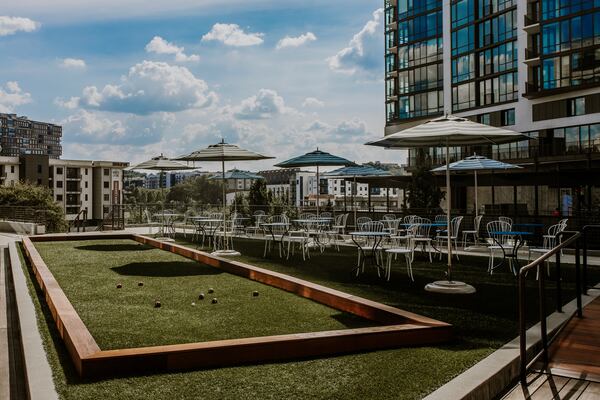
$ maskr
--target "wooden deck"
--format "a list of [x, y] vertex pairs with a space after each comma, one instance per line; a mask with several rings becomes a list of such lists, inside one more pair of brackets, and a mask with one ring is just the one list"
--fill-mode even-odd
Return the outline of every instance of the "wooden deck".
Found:
[[502, 400], [548, 400], [552, 399], [561, 400], [596, 400], [600, 398], [600, 383], [577, 379], [539, 373], [531, 373], [528, 377], [529, 386], [524, 387], [519, 384], [512, 389]]
[[549, 366], [551, 373], [572, 378], [579, 378], [600, 383], [600, 296], [586, 306], [583, 311], [584, 318], [573, 317], [560, 335], [550, 348], [550, 361]]
[[600, 296], [584, 308], [584, 318], [573, 317], [551, 346], [549, 368], [542, 372], [534, 372], [529, 374], [527, 378], [528, 386], [517, 384], [501, 400], [544, 400], [548, 399], [571, 400], [595, 400], [600, 399]]

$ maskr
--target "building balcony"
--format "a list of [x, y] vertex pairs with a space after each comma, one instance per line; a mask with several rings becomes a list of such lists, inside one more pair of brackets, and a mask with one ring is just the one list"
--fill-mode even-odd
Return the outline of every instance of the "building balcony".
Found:
[[66, 180], [77, 181], [78, 181], [82, 179], [81, 175], [71, 175], [67, 174], [66, 179]]
[[540, 64], [540, 56], [539, 52], [535, 49], [525, 49], [525, 63], [530, 66], [535, 66]]

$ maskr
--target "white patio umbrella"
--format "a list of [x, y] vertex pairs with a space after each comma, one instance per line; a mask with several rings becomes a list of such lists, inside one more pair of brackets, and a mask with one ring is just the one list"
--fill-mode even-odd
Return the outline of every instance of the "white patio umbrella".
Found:
[[224, 239], [223, 248], [212, 253], [221, 256], [231, 256], [240, 255], [240, 253], [232, 249], [225, 248], [227, 244], [226, 219], [226, 181], [225, 161], [245, 161], [270, 159], [275, 157], [266, 156], [247, 150], [243, 149], [235, 145], [226, 143], [222, 140], [221, 142], [207, 147], [207, 148], [196, 151], [186, 155], [175, 158], [175, 160], [188, 161], [204, 161], [221, 162], [222, 168], [223, 224], [223, 233]]
[[448, 293], [475, 293], [475, 288], [465, 283], [452, 280], [452, 250], [450, 237], [451, 233], [450, 227], [451, 219], [451, 191], [449, 150], [450, 146], [463, 146], [507, 143], [527, 139], [527, 136], [517, 132], [474, 122], [466, 118], [446, 115], [390, 135], [378, 140], [367, 143], [369, 145], [379, 146], [387, 148], [406, 149], [418, 147], [446, 147], [446, 182], [447, 204], [447, 252], [448, 258], [447, 281], [439, 281], [426, 285], [425, 289], [429, 291]]
[[[162, 179], [161, 178], [163, 172], [170, 171], [176, 171], [196, 169], [195, 167], [191, 167], [187, 165], [170, 159], [165, 157], [162, 153], [160, 156], [154, 157], [149, 160], [143, 162], [128, 168], [130, 170], [144, 170], [159, 171], [159, 185], [162, 193], [164, 192], [164, 188], [161, 184]], [[165, 217], [164, 208], [164, 201], [163, 199], [162, 216], [164, 222], [164, 215]], [[168, 238], [162, 237], [164, 238], [157, 238], [160, 240], [171, 240]]]
[[[449, 164], [448, 168], [450, 171], [457, 172], [474, 171], [474, 186], [475, 208], [475, 217], [478, 216], [478, 177], [477, 175], [478, 171], [487, 170], [498, 170], [519, 169], [523, 167], [495, 160], [474, 154], [474, 155], [466, 158]], [[447, 168], [446, 165], [430, 170], [433, 172], [445, 172]]]

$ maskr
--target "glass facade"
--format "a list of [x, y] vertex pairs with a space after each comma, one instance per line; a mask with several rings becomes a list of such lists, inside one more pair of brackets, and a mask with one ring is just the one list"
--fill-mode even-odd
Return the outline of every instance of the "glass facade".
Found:
[[443, 112], [443, 70], [442, 57], [443, 53], [442, 34], [442, 0], [399, 0], [395, 8], [390, 0], [385, 2], [386, 42], [386, 114], [387, 122], [402, 120], [439, 114]]
[[531, 34], [528, 41], [532, 53], [540, 57], [539, 65], [532, 65], [528, 72], [528, 94], [543, 94], [545, 90], [551, 92], [557, 89], [566, 90], [571, 87], [597, 85], [600, 81], [600, 0], [540, 0], [540, 6], [528, 9], [530, 21], [540, 21], [539, 33]]
[[517, 53], [516, 37], [517, 19], [516, 0], [460, 0], [451, 2], [452, 72], [452, 111], [461, 111], [473, 108], [518, 100]]

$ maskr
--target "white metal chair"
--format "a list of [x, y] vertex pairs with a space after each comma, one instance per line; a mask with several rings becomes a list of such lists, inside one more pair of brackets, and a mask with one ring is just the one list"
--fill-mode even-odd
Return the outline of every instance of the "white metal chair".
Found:
[[275, 241], [278, 243], [279, 251], [279, 256], [282, 257], [283, 247], [283, 237], [287, 234], [289, 225], [289, 219], [284, 215], [275, 215], [270, 218], [269, 222], [282, 224], [281, 225], [273, 226], [267, 228], [263, 225], [262, 227], [264, 231], [264, 240], [265, 244], [263, 256], [266, 257], [267, 251], [271, 251], [272, 247], [272, 242]]
[[[463, 215], [452, 218], [450, 225], [450, 241], [454, 249], [458, 249], [457, 241], [458, 235], [460, 228], [461, 223], [463, 219]], [[445, 230], [438, 231], [438, 235], [436, 237], [436, 241], [438, 245], [438, 248], [441, 248], [442, 244], [448, 240], [448, 232], [444, 229]], [[458, 253], [454, 253], [458, 260], [459, 258]], [[442, 258], [442, 254], [440, 251], [440, 259]]]
[[294, 254], [294, 250], [297, 246], [302, 252], [302, 257], [305, 261], [307, 257], [310, 259], [309, 243], [310, 239], [309, 231], [310, 227], [307, 227], [307, 229], [302, 229], [290, 231], [287, 234], [283, 239], [284, 244], [287, 243], [287, 259]]
[[472, 230], [463, 230], [462, 234], [463, 250], [466, 246], [466, 241], [470, 235], [473, 237], [473, 242], [478, 244], [479, 240], [479, 231], [482, 218], [482, 217], [483, 216], [479, 215], [478, 216], [474, 218], [474, 229]]
[[414, 236], [417, 225], [413, 225], [407, 229], [406, 241], [404, 242], [405, 246], [398, 246], [389, 248], [385, 250], [387, 258], [386, 271], [386, 277], [389, 282], [391, 274], [392, 259], [396, 259], [400, 255], [404, 255], [408, 275], [414, 283], [414, 278], [412, 270], [412, 261], [414, 258], [414, 248], [410, 239]]
[[[532, 254], [541, 256], [549, 252], [553, 248], [558, 245], [558, 235], [561, 231], [563, 225], [559, 222], [560, 223], [550, 226], [546, 235], [544, 235], [542, 247], [530, 247], [528, 250], [528, 261], [532, 261]], [[546, 260], [547, 271], [547, 275], [549, 276], [550, 268], [550, 260]], [[540, 278], [539, 277], [539, 267], [537, 268], [536, 279]]]
[[[506, 221], [497, 220], [489, 222], [486, 226], [489, 246], [488, 247], [490, 254], [488, 262], [488, 271], [491, 275], [496, 266], [494, 264], [495, 251], [499, 250], [503, 252], [512, 252], [513, 238], [509, 235], [502, 234], [498, 232], [506, 232], [511, 230], [511, 225]], [[516, 272], [512, 263], [512, 259], [509, 259], [509, 269], [516, 274]]]
[[499, 218], [498, 216], [498, 220], [509, 224], [509, 232], [512, 228], [513, 222], [512, 218], [503, 216], [500, 216]]
[[[373, 256], [378, 263], [381, 258], [381, 253], [383, 248], [381, 245], [381, 241], [379, 241], [379, 245], [374, 245], [377, 243], [377, 239], [373, 238], [367, 238], [363, 247], [363, 253], [365, 254], [370, 251], [373, 252]], [[377, 221], [368, 221], [360, 225], [359, 231], [364, 232], [372, 232], [377, 233], [384, 232], [384, 223]], [[364, 273], [364, 260], [361, 260], [361, 252], [359, 249], [358, 254], [358, 265], [362, 265], [362, 269]], [[379, 268], [378, 270], [378, 276], [379, 274]]]
[[432, 262], [432, 238], [430, 234], [431, 225], [431, 220], [426, 218], [416, 217], [413, 221], [416, 226], [414, 232], [414, 236], [411, 241], [415, 250], [419, 246], [421, 246], [421, 250], [423, 253], [427, 251], [429, 258], [430, 262]]
[[358, 217], [356, 221], [356, 229], [360, 231], [361, 229], [361, 225], [372, 221], [373, 220], [369, 217]]

